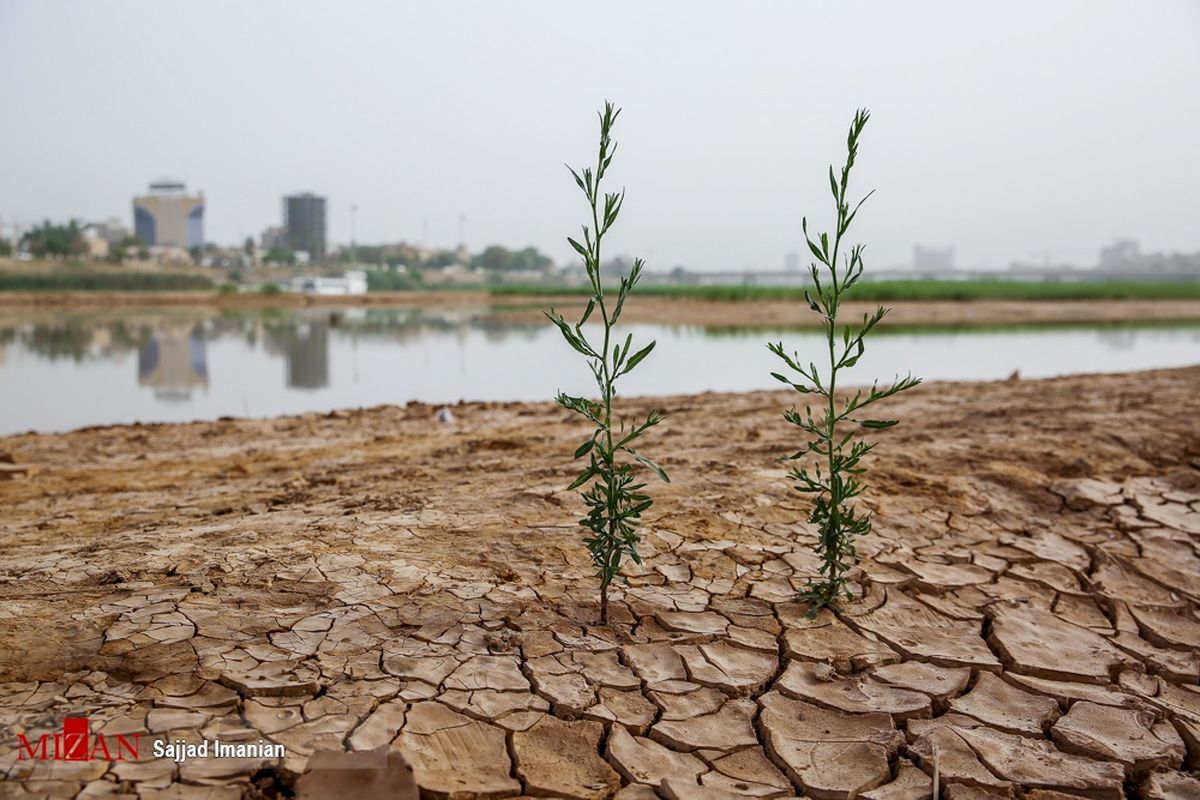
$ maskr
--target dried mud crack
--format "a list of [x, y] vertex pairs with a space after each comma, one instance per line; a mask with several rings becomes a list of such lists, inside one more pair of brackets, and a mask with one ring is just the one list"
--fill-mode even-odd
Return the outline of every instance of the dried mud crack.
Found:
[[[875, 513], [875, 532], [859, 543], [858, 599], [812, 620], [793, 597], [817, 566], [802, 509], [776, 459], [792, 445], [777, 413], [792, 397], [777, 393], [663, 398], [662, 444], [673, 479], [647, 518], [643, 566], [627, 570], [607, 627], [598, 627], [590, 563], [574, 527], [567, 461], [579, 428], [551, 404], [467, 404], [444, 426], [420, 405], [265, 420], [108, 428], [0, 439], [0, 449], [37, 468], [30, 478], [0, 483], [4, 535], [0, 549], [0, 791], [10, 797], [236, 798], [289, 795], [314, 751], [395, 749], [408, 758], [427, 797], [711, 798], [785, 797], [901, 799], [931, 797], [934, 769], [948, 798], [1185, 798], [1200, 794], [1200, 368], [1121, 375], [923, 387], [894, 403], [906, 425], [885, 433], [864, 503]], [[67, 716], [89, 716], [93, 732], [188, 740], [272, 741], [287, 747], [284, 759], [155, 760], [143, 744], [141, 761], [54, 762], [19, 759], [16, 734], [54, 733]]]

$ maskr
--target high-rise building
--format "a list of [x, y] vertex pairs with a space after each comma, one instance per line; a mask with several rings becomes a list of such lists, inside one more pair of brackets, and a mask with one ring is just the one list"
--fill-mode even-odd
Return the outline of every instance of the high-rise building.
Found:
[[147, 246], [188, 248], [200, 246], [204, 244], [203, 229], [204, 201], [203, 194], [187, 195], [183, 181], [162, 180], [150, 184], [148, 195], [133, 198], [134, 234]]
[[326, 198], [307, 192], [283, 197], [283, 224], [287, 246], [290, 250], [307, 252], [311, 259], [318, 260], [324, 257], [326, 250]]

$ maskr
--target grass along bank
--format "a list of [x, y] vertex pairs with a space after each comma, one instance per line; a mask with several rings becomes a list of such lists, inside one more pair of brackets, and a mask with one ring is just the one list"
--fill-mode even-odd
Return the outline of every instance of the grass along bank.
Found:
[[75, 291], [98, 292], [141, 292], [195, 290], [210, 290], [214, 288], [214, 282], [206, 276], [177, 272], [121, 272], [113, 271], [69, 270], [65, 269], [51, 272], [0, 272], [0, 292], [70, 292]]
[[[1158, 282], [1129, 281], [1052, 283], [989, 280], [935, 281], [863, 281], [846, 293], [850, 300], [875, 302], [913, 301], [1055, 300], [1060, 301], [1091, 300], [1163, 300], [1200, 299], [1200, 281]], [[803, 300], [805, 287], [735, 285], [721, 286], [670, 286], [642, 285], [638, 292], [644, 296], [712, 301], [774, 301]], [[588, 296], [592, 291], [587, 287], [562, 287], [528, 284], [487, 287], [490, 293], [497, 296]]]

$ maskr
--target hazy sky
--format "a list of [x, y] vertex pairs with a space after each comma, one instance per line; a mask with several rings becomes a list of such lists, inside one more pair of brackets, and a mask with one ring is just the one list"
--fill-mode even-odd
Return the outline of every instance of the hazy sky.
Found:
[[332, 2], [215, 2], [0, 0], [0, 216], [5, 227], [46, 217], [131, 218], [130, 198], [158, 176], [181, 176], [207, 196], [206, 238], [229, 244], [279, 222], [281, 194], [308, 189], [328, 196], [332, 241], [351, 239], [351, 203], [357, 203], [357, 241], [421, 241], [427, 223], [429, 245], [455, 245], [462, 213], [468, 246], [533, 244], [562, 262], [585, 207], [562, 163], [582, 164], [594, 158], [597, 107], [608, 97], [623, 106], [613, 178], [629, 190], [611, 252], [646, 257], [654, 269], [781, 269], [786, 251], [800, 249], [800, 216], [829, 221], [826, 164], [842, 158], [845, 128], [858, 105], [874, 112], [860, 152], [858, 187], [879, 190], [860, 217], [869, 267], [907, 264], [915, 243], [956, 245], [959, 265], [1003, 267], [1016, 258], [1094, 263], [1098, 248], [1116, 236], [1134, 236], [1149, 250], [1200, 250], [1200, 3], [1195, 0], [944, 2]]

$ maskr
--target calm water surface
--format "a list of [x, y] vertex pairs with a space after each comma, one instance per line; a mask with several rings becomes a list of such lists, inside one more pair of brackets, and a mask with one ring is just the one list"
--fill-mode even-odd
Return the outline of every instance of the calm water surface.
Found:
[[[97, 424], [215, 419], [220, 416], [265, 416], [419, 400], [438, 404], [466, 400], [547, 400], [558, 390], [587, 395], [592, 388], [586, 367], [549, 324], [497, 321], [495, 314], [404, 309], [321, 309], [212, 313], [178, 310], [0, 316], [0, 434], [32, 430], [59, 431]], [[1027, 378], [1090, 372], [1115, 372], [1200, 363], [1200, 325], [888, 331], [875, 338], [853, 374], [860, 384], [910, 371], [929, 380], [976, 380], [1008, 377], [1015, 369]], [[646, 395], [779, 388], [768, 372], [779, 368], [764, 342], [781, 339], [804, 356], [820, 361], [822, 342], [820, 331], [736, 330], [692, 326], [630, 325], [635, 343], [658, 339], [657, 349], [637, 371], [623, 379], [624, 395]]]

